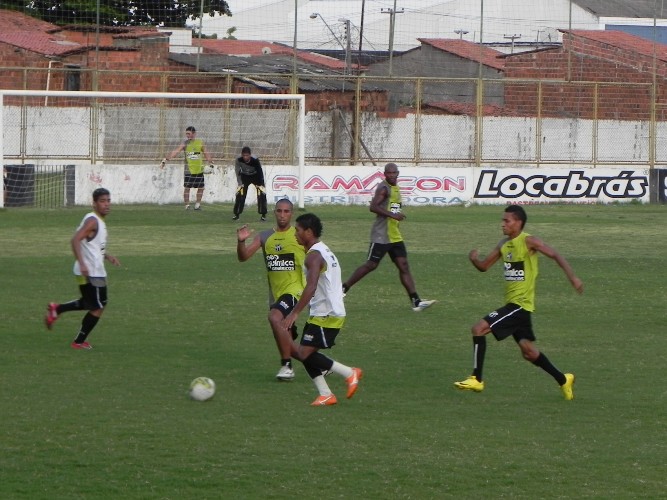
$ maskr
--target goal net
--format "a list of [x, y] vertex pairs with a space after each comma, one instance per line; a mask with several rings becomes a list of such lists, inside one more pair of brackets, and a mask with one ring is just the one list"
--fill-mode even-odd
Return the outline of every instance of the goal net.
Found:
[[[0, 206], [15, 207], [26, 206], [51, 208], [60, 206], [89, 204], [92, 191], [100, 186], [111, 190], [114, 203], [180, 203], [183, 198], [183, 182], [184, 152], [177, 155], [161, 169], [160, 161], [184, 143], [186, 127], [195, 127], [197, 139], [202, 139], [215, 167], [206, 178], [205, 202], [232, 202], [236, 186], [234, 163], [243, 146], [250, 146], [253, 156], [260, 158], [266, 174], [285, 171], [302, 179], [304, 167], [304, 145], [305, 97], [298, 94], [158, 93], [36, 91], [0, 90], [0, 159], [3, 166], [3, 191], [0, 197]], [[300, 181], [298, 200], [303, 207], [303, 189]], [[249, 194], [248, 204], [254, 203]]]

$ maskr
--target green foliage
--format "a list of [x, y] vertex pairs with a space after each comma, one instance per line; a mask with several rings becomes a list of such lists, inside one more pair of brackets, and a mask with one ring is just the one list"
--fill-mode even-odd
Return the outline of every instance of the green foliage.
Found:
[[[345, 298], [349, 317], [330, 355], [341, 362], [362, 367], [366, 374], [354, 399], [344, 399], [344, 382], [333, 374], [327, 379], [341, 402], [332, 408], [310, 408], [316, 393], [303, 368], [297, 362], [294, 382], [277, 383], [278, 355], [266, 321], [266, 279], [260, 256], [239, 264], [230, 205], [205, 206], [201, 212], [186, 211], [180, 206], [114, 206], [109, 216], [110, 252], [122, 259], [122, 268], [110, 268], [109, 306], [89, 340], [96, 347], [90, 352], [69, 349], [83, 314], [65, 313], [48, 333], [41, 322], [46, 303], [77, 298], [69, 239], [87, 207], [54, 210], [0, 209], [0, 305], [0, 401], [2, 410], [0, 499], [201, 498], [656, 498], [664, 496], [665, 416], [666, 397], [656, 363], [667, 356], [663, 333], [667, 299], [665, 206], [528, 206], [528, 231], [543, 238], [566, 256], [587, 286], [583, 297], [575, 293], [556, 264], [542, 257], [535, 325], [539, 346], [559, 368], [576, 373], [575, 401], [565, 402], [552, 378], [522, 359], [513, 341], [488, 341], [485, 392], [478, 394], [457, 391], [451, 383], [470, 374], [470, 325], [502, 302], [501, 266], [480, 274], [468, 263], [467, 252], [476, 246], [485, 254], [499, 241], [502, 207], [407, 208], [403, 231], [419, 293], [440, 301], [432, 309], [414, 314], [389, 259], [352, 289]], [[324, 222], [323, 240], [337, 253], [346, 277], [365, 259], [372, 216], [365, 207], [312, 207]], [[197, 404], [186, 397], [188, 385], [197, 375], [214, 378], [219, 392], [211, 402]], [[240, 220], [258, 231], [267, 227], [249, 207]]]
[[[143, 1], [125, 0], [65, 0], [59, 1], [35, 0], [30, 2], [5, 0], [0, 3], [0, 8], [18, 10], [32, 16], [58, 25], [81, 24], [96, 24], [99, 14], [99, 23], [103, 26], [149, 26], [184, 27], [187, 20], [199, 17], [202, 7], [202, 2], [198, 0], [181, 1], [167, 0], [147, 0]], [[227, 0], [204, 0], [203, 5], [203, 12], [212, 16], [216, 14], [232, 16]]]

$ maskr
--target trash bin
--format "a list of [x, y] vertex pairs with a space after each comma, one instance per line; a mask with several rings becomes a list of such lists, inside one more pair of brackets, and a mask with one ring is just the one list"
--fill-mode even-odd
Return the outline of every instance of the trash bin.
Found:
[[6, 207], [10, 207], [33, 206], [35, 202], [35, 165], [31, 164], [26, 164], [22, 165], [7, 165], [4, 167], [6, 171], [6, 196], [4, 203]]

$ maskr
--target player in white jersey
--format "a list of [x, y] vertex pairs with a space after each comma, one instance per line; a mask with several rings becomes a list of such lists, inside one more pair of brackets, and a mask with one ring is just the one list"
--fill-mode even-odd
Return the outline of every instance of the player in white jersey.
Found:
[[107, 303], [107, 275], [104, 263], [105, 259], [117, 266], [121, 264], [117, 258], [106, 253], [107, 239], [108, 235], [104, 219], [110, 210], [111, 201], [109, 191], [104, 188], [98, 188], [93, 193], [93, 212], [86, 214], [71, 240], [72, 251], [76, 259], [74, 264], [73, 271], [79, 285], [81, 295], [79, 299], [60, 304], [54, 303], [48, 303], [45, 319], [46, 327], [50, 330], [60, 314], [70, 311], [88, 310], [84, 317], [79, 332], [70, 347], [77, 349], [93, 349], [86, 339], [98, 322]]
[[322, 232], [322, 223], [315, 214], [303, 214], [296, 219], [296, 237], [298, 242], [303, 245], [307, 252], [305, 261], [306, 285], [298, 302], [291, 312], [283, 319], [283, 326], [289, 330], [297, 319], [300, 312], [309, 304], [310, 316], [304, 327], [300, 345], [294, 345], [293, 357], [300, 360], [313, 381], [319, 393], [312, 406], [325, 406], [337, 404], [337, 399], [330, 389], [324, 377], [329, 372], [345, 377], [347, 385], [347, 399], [351, 398], [357, 390], [359, 381], [363, 374], [361, 369], [343, 365], [323, 355], [319, 350], [331, 348], [344, 323], [346, 314], [343, 300], [341, 270], [337, 259], [333, 252], [319, 239]]

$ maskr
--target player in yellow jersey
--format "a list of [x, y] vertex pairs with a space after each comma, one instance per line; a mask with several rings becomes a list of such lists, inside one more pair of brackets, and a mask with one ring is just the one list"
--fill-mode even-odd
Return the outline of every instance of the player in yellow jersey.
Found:
[[202, 156], [203, 155], [209, 164], [209, 168], [214, 168], [210, 154], [206, 150], [203, 140], [196, 138], [196, 128], [189, 125], [186, 129], [186, 139], [173, 151], [164, 158], [160, 164], [163, 169], [167, 161], [175, 157], [183, 151], [184, 157], [184, 186], [183, 197], [186, 211], [190, 209], [190, 189], [196, 189], [196, 201], [194, 209], [201, 210], [201, 202], [205, 186], [204, 175], [204, 166]]
[[484, 389], [482, 374], [486, 348], [486, 335], [491, 332], [498, 341], [512, 336], [521, 350], [524, 359], [541, 368], [553, 377], [560, 386], [566, 400], [573, 400], [573, 385], [575, 378], [573, 374], [561, 372], [537, 349], [531, 321], [531, 315], [535, 308], [535, 286], [538, 273], [538, 252], [554, 260], [561, 267], [572, 285], [578, 293], [583, 293], [583, 283], [575, 274], [567, 260], [554, 249], [538, 238], [523, 231], [527, 218], [525, 210], [519, 205], [510, 205], [505, 209], [502, 220], [502, 231], [505, 236], [485, 258], [480, 258], [477, 250], [472, 250], [469, 254], [470, 261], [479, 271], [485, 272], [501, 258], [504, 264], [505, 294], [505, 305], [487, 315], [472, 327], [473, 343], [473, 372], [469, 378], [454, 384], [459, 389], [480, 392]]
[[291, 224], [293, 205], [289, 199], [281, 199], [276, 204], [274, 212], [276, 221], [276, 227], [262, 232], [255, 236], [250, 244], [245, 243], [252, 233], [246, 224], [237, 230], [237, 256], [240, 262], [246, 261], [261, 248], [263, 253], [269, 282], [269, 313], [268, 318], [281, 358], [281, 368], [276, 376], [279, 380], [288, 381], [295, 377], [291, 361], [292, 342], [297, 336], [295, 327], [288, 331], [281, 326], [282, 321], [292, 310], [299, 299], [305, 286], [303, 267], [305, 259], [305, 248], [296, 240], [295, 229]]
[[371, 230], [371, 241], [367, 261], [356, 269], [343, 285], [344, 294], [357, 282], [376, 269], [384, 256], [388, 253], [399, 272], [399, 278], [411, 301], [413, 311], [419, 312], [433, 305], [437, 301], [421, 299], [416, 291], [416, 287], [412, 276], [407, 258], [407, 250], [399, 229], [399, 222], [405, 219], [405, 215], [401, 212], [402, 203], [400, 189], [397, 184], [399, 171], [396, 163], [387, 163], [384, 169], [385, 180], [378, 185], [370, 205], [370, 211], [377, 215]]

